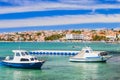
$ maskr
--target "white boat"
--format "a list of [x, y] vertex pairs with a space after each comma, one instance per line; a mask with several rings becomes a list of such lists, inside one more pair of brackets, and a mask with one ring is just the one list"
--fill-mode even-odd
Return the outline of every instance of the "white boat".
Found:
[[70, 57], [69, 61], [76, 62], [106, 62], [111, 56], [110, 54], [109, 56], [107, 52], [99, 51], [94, 51], [89, 47], [84, 47], [78, 54], [72, 57]]
[[34, 56], [29, 55], [29, 53], [25, 50], [13, 50], [14, 54], [13, 59], [9, 59], [11, 58], [8, 56], [3, 60], [2, 61], [2, 65], [11, 67], [20, 68], [34, 68], [41, 69], [41, 67], [45, 61], [43, 60], [39, 60]]

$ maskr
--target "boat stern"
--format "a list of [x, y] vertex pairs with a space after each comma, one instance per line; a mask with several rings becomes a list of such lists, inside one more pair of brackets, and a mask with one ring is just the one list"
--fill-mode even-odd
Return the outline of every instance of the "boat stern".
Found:
[[113, 56], [111, 55], [105, 55], [107, 56], [102, 56], [102, 60], [107, 60]]

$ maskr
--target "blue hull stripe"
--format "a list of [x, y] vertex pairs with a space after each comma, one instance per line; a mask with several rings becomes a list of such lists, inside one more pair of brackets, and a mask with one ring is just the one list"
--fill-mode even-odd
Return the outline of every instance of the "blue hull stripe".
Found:
[[42, 66], [44, 62], [31, 63], [13, 63], [3, 62], [1, 63], [5, 66], [18, 68], [29, 68], [33, 69], [31, 68], [37, 69], [41, 69], [41, 65]]

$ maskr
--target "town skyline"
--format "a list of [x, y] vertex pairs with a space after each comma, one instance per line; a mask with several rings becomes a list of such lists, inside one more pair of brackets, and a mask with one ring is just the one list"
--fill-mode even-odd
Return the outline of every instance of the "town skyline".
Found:
[[54, 42], [58, 41], [62, 42], [71, 41], [75, 42], [77, 41], [81, 42], [82, 41], [101, 41], [112, 42], [110, 41], [114, 42], [115, 41], [119, 42], [120, 40], [120, 28], [119, 30], [115, 29], [117, 30], [111, 29], [104, 29], [94, 30], [86, 29], [83, 29], [79, 30], [48, 30], [34, 31], [30, 31], [18, 32], [4, 33], [0, 33], [0, 41], [8, 41], [13, 42], [26, 41], [30, 42], [28, 41], [34, 41], [41, 42], [48, 41], [52, 42], [50, 41], [56, 41]]

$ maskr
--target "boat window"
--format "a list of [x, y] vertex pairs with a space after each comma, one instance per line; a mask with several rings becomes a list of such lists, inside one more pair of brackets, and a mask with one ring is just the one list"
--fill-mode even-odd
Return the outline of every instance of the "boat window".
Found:
[[23, 58], [19, 61], [29, 61], [29, 59]]
[[28, 52], [25, 52], [26, 55], [29, 55]]
[[34, 62], [34, 58], [30, 58], [32, 62], [33, 60]]
[[109, 54], [106, 52], [102, 52], [98, 55], [105, 56]]
[[22, 56], [25, 56], [25, 53], [23, 52], [21, 52]]
[[16, 56], [20, 56], [20, 54], [18, 53], [16, 53]]
[[89, 50], [86, 50], [86, 53], [89, 53]]
[[37, 58], [34, 59], [37, 60]]

